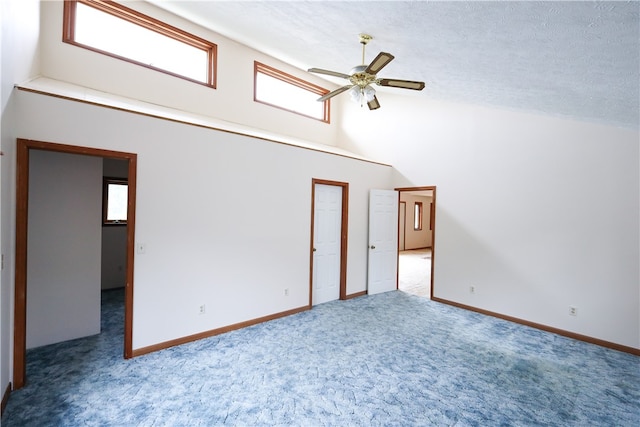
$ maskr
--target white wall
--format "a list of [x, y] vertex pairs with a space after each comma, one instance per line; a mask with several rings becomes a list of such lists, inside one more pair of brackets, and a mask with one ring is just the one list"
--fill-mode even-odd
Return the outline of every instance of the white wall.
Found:
[[42, 3], [42, 75], [102, 91], [177, 109], [220, 119], [323, 144], [336, 145], [338, 108], [332, 106], [332, 123], [328, 124], [265, 105], [253, 101], [253, 81], [254, 59], [321, 86], [327, 87], [326, 81], [255, 51], [144, 2], [125, 2], [127, 6], [164, 21], [217, 44], [218, 48], [218, 66], [217, 89], [210, 88], [71, 45], [62, 42], [63, 1], [50, 1]]
[[102, 158], [31, 150], [29, 162], [29, 190], [27, 276], [27, 323], [26, 346], [31, 348], [100, 333], [100, 295], [102, 192]]
[[12, 314], [14, 263], [13, 250], [14, 241], [15, 195], [14, 188], [15, 176], [14, 157], [15, 135], [12, 99], [13, 85], [37, 74], [39, 69], [38, 41], [40, 4], [38, 0], [1, 0], [0, 6], [0, 149], [4, 154], [0, 159], [0, 243], [1, 251], [4, 256], [4, 266], [0, 274], [0, 393], [4, 393], [11, 379], [13, 318]]
[[[372, 112], [345, 104], [343, 141], [355, 141], [344, 146], [362, 154], [390, 162], [397, 171], [396, 186], [437, 185], [434, 296], [635, 348], [640, 348], [639, 209], [639, 135], [637, 131], [532, 114], [429, 100], [427, 91], [418, 97], [402, 97], [389, 93], [380, 94], [382, 109]], [[577, 306], [578, 316], [569, 316], [569, 305]], [[468, 292], [473, 283], [476, 293]]]
[[[368, 192], [370, 188], [391, 188], [392, 168], [386, 166], [213, 130], [205, 129], [22, 91], [16, 93], [16, 132], [24, 138], [138, 153], [136, 241], [146, 245], [146, 254], [136, 254], [134, 265], [135, 278], [133, 332], [134, 349], [272, 314], [306, 306], [309, 300], [309, 265], [312, 177], [350, 183], [347, 289], [349, 294], [366, 290]], [[198, 306], [206, 304], [206, 315], [198, 315]], [[289, 296], [284, 295], [284, 288], [289, 288]]]

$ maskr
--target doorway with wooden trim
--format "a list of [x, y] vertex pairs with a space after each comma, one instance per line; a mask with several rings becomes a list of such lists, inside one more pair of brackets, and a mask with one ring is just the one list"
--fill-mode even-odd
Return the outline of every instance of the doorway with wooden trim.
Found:
[[125, 286], [124, 329], [124, 358], [132, 358], [133, 277], [135, 221], [137, 154], [86, 147], [22, 139], [17, 139], [16, 210], [15, 285], [14, 318], [13, 381], [13, 389], [24, 387], [26, 380], [27, 294], [28, 217], [29, 200], [30, 154], [32, 150], [38, 150], [63, 154], [71, 154], [108, 159], [116, 159], [128, 162], [127, 233], [125, 276], [126, 280]]
[[349, 183], [312, 178], [311, 210], [312, 214], [311, 221], [310, 279], [309, 306], [326, 302], [337, 299], [347, 299], [346, 286], [347, 252]]
[[435, 245], [435, 226], [436, 186], [415, 187], [397, 188], [400, 206], [398, 224], [399, 241], [398, 256], [398, 289], [414, 295], [430, 298], [433, 294], [433, 280]]

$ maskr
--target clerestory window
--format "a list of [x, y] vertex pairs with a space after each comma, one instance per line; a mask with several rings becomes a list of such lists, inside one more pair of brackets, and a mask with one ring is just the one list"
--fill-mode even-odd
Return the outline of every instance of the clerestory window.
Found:
[[114, 2], [101, 0], [64, 0], [64, 18], [63, 41], [87, 49], [205, 85], [216, 88], [216, 58], [217, 48], [215, 44]]
[[316, 85], [259, 62], [254, 61], [254, 101], [262, 103], [329, 123], [330, 119], [330, 100], [319, 102], [316, 100], [330, 91]]

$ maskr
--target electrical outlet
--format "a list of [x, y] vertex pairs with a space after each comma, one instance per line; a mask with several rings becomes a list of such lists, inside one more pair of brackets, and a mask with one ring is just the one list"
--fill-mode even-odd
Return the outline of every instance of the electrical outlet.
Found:
[[287, 296], [289, 295], [289, 290], [290, 289], [286, 288], [284, 290], [284, 295]]
[[199, 314], [202, 315], [206, 313], [206, 308], [204, 304], [199, 306]]
[[570, 306], [569, 309], [569, 315], [573, 316], [577, 316], [577, 308], [574, 306]]
[[469, 292], [472, 294], [475, 294], [475, 286], [471, 285], [469, 288]]

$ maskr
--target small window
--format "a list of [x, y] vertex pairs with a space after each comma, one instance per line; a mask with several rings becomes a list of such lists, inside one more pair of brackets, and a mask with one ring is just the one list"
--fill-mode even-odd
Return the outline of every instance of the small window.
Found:
[[64, 2], [64, 18], [63, 41], [107, 55], [215, 88], [215, 66], [217, 45], [111, 1], [95, 0], [70, 0]]
[[128, 196], [128, 183], [126, 179], [110, 178], [104, 178], [103, 195], [103, 225], [127, 225]]
[[254, 65], [254, 101], [269, 105], [329, 123], [329, 113], [330, 101], [318, 102], [317, 99], [329, 92], [328, 90], [263, 64], [256, 61]]
[[422, 229], [423, 210], [423, 206], [422, 202], [415, 202], [414, 207], [414, 230], [417, 231], [423, 230]]

